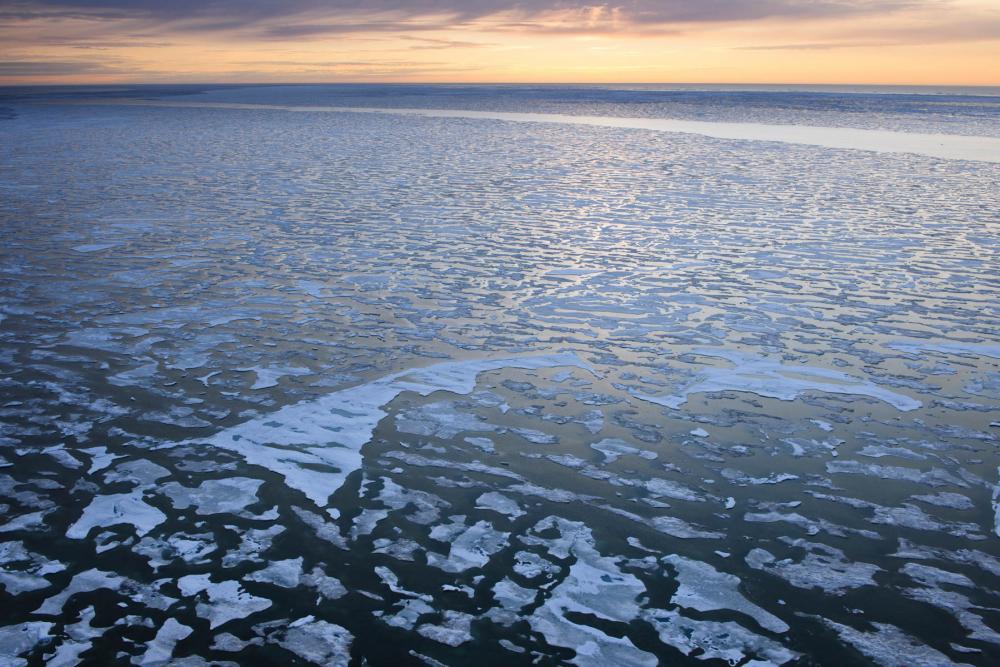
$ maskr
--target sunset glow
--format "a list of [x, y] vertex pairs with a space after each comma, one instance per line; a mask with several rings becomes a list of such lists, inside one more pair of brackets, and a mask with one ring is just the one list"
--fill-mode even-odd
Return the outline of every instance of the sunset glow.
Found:
[[31, 84], [174, 82], [649, 82], [838, 83], [994, 85], [1000, 83], [1000, 5], [994, 0], [896, 0], [801, 2], [794, 0], [685, 2], [640, 0], [618, 4], [584, 5], [553, 0], [519, 3], [492, 1], [465, 3], [443, 0], [352, 3], [304, 0], [282, 3], [240, 1], [154, 3], [129, 0], [30, 0], [0, 3], [0, 84]]

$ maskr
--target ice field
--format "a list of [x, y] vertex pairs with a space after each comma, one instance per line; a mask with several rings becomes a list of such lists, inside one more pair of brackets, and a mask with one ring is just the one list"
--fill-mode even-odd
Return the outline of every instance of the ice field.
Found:
[[1000, 91], [726, 90], [411, 86], [255, 86], [0, 91], [0, 665], [348, 665], [996, 665], [1000, 651]]

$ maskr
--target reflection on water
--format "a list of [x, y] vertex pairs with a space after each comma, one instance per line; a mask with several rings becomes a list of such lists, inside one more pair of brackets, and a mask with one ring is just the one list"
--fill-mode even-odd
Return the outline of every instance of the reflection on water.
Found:
[[[997, 416], [1000, 397], [997, 165], [613, 128], [372, 114], [280, 113], [260, 110], [20, 103], [0, 126], [0, 369], [0, 606], [0, 661], [156, 662], [173, 655], [187, 663], [438, 664], [714, 664], [994, 664], [1000, 657]], [[212, 91], [230, 101], [290, 103], [277, 88]]]

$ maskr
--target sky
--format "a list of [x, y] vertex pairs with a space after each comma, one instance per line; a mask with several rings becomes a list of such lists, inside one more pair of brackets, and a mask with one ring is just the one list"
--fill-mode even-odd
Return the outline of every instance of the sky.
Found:
[[0, 0], [0, 84], [323, 82], [805, 83], [817, 84], [915, 84], [1000, 85], [1000, 0], [619, 0], [599, 5], [560, 0], [59, 0]]

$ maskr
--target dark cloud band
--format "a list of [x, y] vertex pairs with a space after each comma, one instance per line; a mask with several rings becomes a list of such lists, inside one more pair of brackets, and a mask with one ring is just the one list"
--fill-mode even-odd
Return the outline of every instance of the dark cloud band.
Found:
[[[428, 17], [446, 18], [451, 25], [509, 12], [528, 18], [564, 11], [585, 15], [596, 30], [611, 30], [616, 26], [638, 27], [682, 23], [748, 21], [772, 18], [808, 18], [888, 12], [916, 5], [925, 5], [935, 0], [626, 0], [608, 3], [584, 3], [559, 0], [357, 0], [175, 0], [0, 0], [0, 15], [8, 19], [69, 16], [112, 20], [125, 18], [155, 22], [171, 22], [190, 30], [221, 31], [256, 27], [273, 36], [344, 32], [349, 27], [354, 31], [412, 30], [409, 20]], [[359, 20], [366, 17], [387, 17], [383, 20]], [[302, 26], [313, 24], [308, 31]]]

